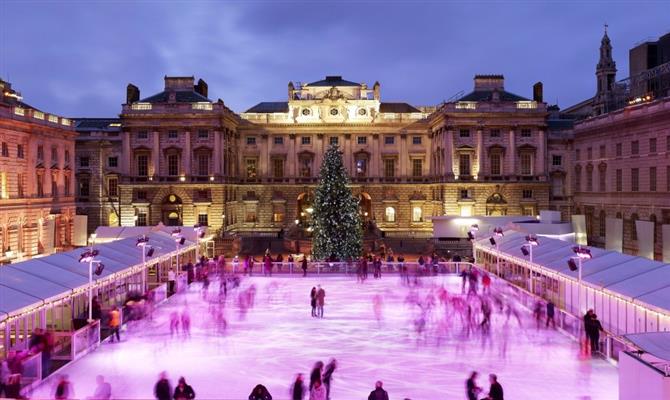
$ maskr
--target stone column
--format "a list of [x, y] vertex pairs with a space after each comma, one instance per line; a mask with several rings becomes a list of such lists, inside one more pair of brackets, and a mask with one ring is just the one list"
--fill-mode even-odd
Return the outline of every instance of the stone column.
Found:
[[353, 167], [352, 166], [352, 134], [344, 134], [344, 140], [345, 140], [343, 149], [344, 153], [344, 164], [350, 176], [352, 176]]
[[133, 157], [131, 152], [130, 133], [129, 131], [124, 131], [122, 141], [122, 167], [128, 175], [134, 175], [132, 167], [132, 159]]
[[153, 172], [149, 170], [149, 174], [157, 176], [160, 175], [160, 133], [157, 131], [152, 131], [152, 146], [151, 161], [151, 165]]
[[296, 153], [296, 134], [289, 134], [288, 143], [288, 151], [287, 155], [288, 159], [287, 158], [288, 168], [287, 175], [293, 178], [297, 176], [297, 165], [299, 162], [298, 157]]
[[399, 163], [399, 170], [398, 177], [405, 177], [409, 176], [408, 171], [407, 165], [409, 157], [407, 150], [407, 133], [401, 133], [399, 138], [400, 140]]
[[443, 135], [445, 154], [445, 161], [444, 170], [439, 173], [444, 174], [447, 179], [453, 179], [454, 175], [454, 157], [453, 134], [453, 127], [447, 127], [442, 129]]
[[507, 156], [508, 160], [507, 159], [508, 168], [507, 175], [517, 176], [516, 165], [516, 139], [515, 134], [516, 136], [515, 127], [511, 127], [509, 133], [509, 147], [507, 152]]
[[192, 151], [191, 150], [191, 131], [184, 131], [184, 142], [182, 158], [182, 163], [183, 169], [182, 173], [187, 176], [192, 175], [191, 166]]
[[213, 168], [213, 175], [221, 175], [222, 155], [222, 142], [221, 138], [222, 136], [220, 131], [216, 130], [213, 132], [214, 138], [214, 153], [212, 162]]
[[484, 164], [484, 159], [483, 136], [483, 127], [477, 127], [476, 136], [476, 148], [477, 166], [477, 170], [476, 175], [478, 180], [483, 180], [484, 170], [483, 172]]
[[544, 181], [544, 177], [546, 174], [546, 144], [545, 133], [544, 129], [540, 129], [538, 137], [539, 137], [538, 147], [537, 156], [536, 154], [537, 159], [537, 163], [536, 170], [534, 173], [534, 175], [543, 177], [540, 179]]
[[312, 137], [315, 139], [314, 146], [315, 153], [314, 168], [315, 175], [317, 175], [320, 170], [321, 165], [323, 158], [323, 148], [324, 134], [318, 134]]

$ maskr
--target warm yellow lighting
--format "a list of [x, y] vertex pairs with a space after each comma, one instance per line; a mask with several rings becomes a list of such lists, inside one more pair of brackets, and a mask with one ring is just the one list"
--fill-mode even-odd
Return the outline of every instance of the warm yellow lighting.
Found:
[[309, 208], [306, 208], [307, 213], [311, 213], [310, 214], [314, 212], [314, 209], [311, 207], [307, 207]]
[[460, 216], [463, 217], [468, 217], [472, 216], [472, 206], [470, 205], [462, 205], [460, 208]]
[[179, 179], [180, 182], [185, 182], [186, 178], [185, 176], [180, 176]]
[[469, 109], [473, 110], [476, 109], [477, 102], [469, 101], [460, 101], [456, 103], [455, 108], [458, 109]]
[[536, 109], [537, 107], [537, 102], [535, 101], [518, 101], [517, 104], [517, 109]]
[[131, 109], [134, 110], [151, 110], [152, 108], [152, 104], [150, 103], [143, 103], [139, 102], [131, 105]]
[[215, 179], [214, 176], [210, 176], [209, 180], [212, 181], [216, 180]]
[[58, 117], [54, 115], [49, 115], [48, 120], [50, 122], [54, 123], [58, 123]]
[[44, 113], [40, 111], [34, 110], [33, 113], [33, 117], [37, 119], [44, 120]]
[[192, 103], [192, 109], [195, 110], [212, 110], [213, 108], [212, 103], [208, 102], [195, 102], [197, 103]]
[[299, 224], [299, 220], [297, 219], [294, 221], [297, 226]]
[[17, 115], [24, 116], [25, 114], [25, 109], [24, 109], [20, 107], [15, 107], [14, 109], [14, 113]]

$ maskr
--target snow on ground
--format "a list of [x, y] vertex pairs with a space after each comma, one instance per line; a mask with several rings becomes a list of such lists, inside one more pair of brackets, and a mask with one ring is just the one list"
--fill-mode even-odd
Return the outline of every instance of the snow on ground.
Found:
[[[229, 292], [225, 313], [228, 324], [225, 334], [213, 320], [211, 311], [217, 308], [202, 298], [199, 284], [192, 285], [187, 292], [172, 297], [155, 311], [153, 321], [137, 322], [122, 333], [122, 343], [103, 343], [97, 350], [62, 370], [72, 382], [77, 399], [94, 394], [96, 375], [102, 375], [111, 383], [114, 399], [151, 399], [154, 382], [161, 371], [167, 371], [173, 385], [181, 375], [193, 386], [198, 399], [246, 399], [256, 384], [263, 383], [275, 399], [289, 399], [289, 388], [297, 372], [302, 372], [308, 381], [310, 369], [317, 360], [328, 362], [331, 357], [337, 358], [339, 366], [334, 375], [331, 397], [336, 400], [366, 399], [376, 380], [382, 380], [391, 399], [431, 400], [464, 398], [464, 383], [472, 369], [480, 372], [479, 384], [488, 390], [488, 373], [496, 373], [505, 391], [505, 398], [514, 400], [537, 399], [597, 399], [610, 400], [618, 398], [618, 375], [615, 367], [600, 359], [580, 359], [578, 345], [559, 332], [536, 328], [528, 313], [523, 313], [523, 329], [514, 320], [505, 325], [506, 316], [494, 313], [490, 340], [483, 340], [478, 332], [466, 338], [457, 316], [447, 324], [438, 324], [444, 312], [437, 300], [427, 337], [418, 338], [413, 328], [419, 307], [404, 303], [409, 289], [400, 286], [396, 275], [360, 284], [350, 277], [310, 276], [305, 278], [291, 277], [254, 277], [242, 281], [241, 289], [256, 285], [255, 305], [242, 321], [237, 305], [238, 291]], [[169, 314], [189, 309], [192, 322], [191, 338], [170, 337]], [[325, 319], [317, 319], [310, 317], [309, 290], [320, 283], [326, 291]], [[420, 294], [422, 300], [429, 293], [429, 286], [444, 284], [450, 293], [460, 292], [460, 278], [453, 276], [425, 278]], [[376, 321], [372, 298], [377, 294], [383, 295], [383, 320]], [[53, 388], [53, 380], [36, 389], [32, 398], [50, 398]], [[217, 298], [218, 282], [214, 281], [210, 287], [210, 299]]]

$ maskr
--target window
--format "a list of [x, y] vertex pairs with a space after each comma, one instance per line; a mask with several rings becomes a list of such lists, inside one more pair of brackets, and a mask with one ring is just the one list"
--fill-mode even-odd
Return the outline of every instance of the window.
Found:
[[580, 149], [576, 149], [575, 152], [575, 158], [578, 162], [581, 158], [581, 151]]
[[631, 236], [632, 240], [638, 240], [636, 221], [638, 220], [638, 216], [635, 212], [631, 215], [630, 222]]
[[356, 160], [356, 175], [360, 177], [362, 177], [366, 176], [367, 168], [367, 157], [362, 156], [358, 156]]
[[601, 192], [605, 192], [606, 190], [606, 179], [607, 177], [605, 168], [600, 168], [599, 171], [599, 191]]
[[531, 137], [531, 129], [521, 129], [521, 137], [527, 138]]
[[51, 152], [51, 163], [54, 164], [58, 163], [58, 150], [56, 147], [52, 147]]
[[17, 147], [17, 158], [22, 159], [25, 157], [24, 152], [24, 147], [22, 144], [18, 144]]
[[273, 170], [273, 174], [274, 178], [283, 178], [284, 176], [284, 159], [278, 158], [276, 158], [272, 160]]
[[177, 130], [168, 130], [168, 139], [177, 139], [179, 138], [179, 134]]
[[7, 173], [5, 172], [1, 172], [0, 175], [0, 198], [5, 199], [9, 198], [8, 197], [8, 190]]
[[283, 145], [284, 142], [283, 137], [274, 137], [274, 144], [277, 145]]
[[[83, 178], [79, 180], [79, 195], [82, 197], [88, 197], [89, 195], [89, 182], [88, 178]], [[39, 184], [41, 180], [40, 178], [38, 181], [38, 190], [42, 185]]]
[[147, 198], [147, 191], [145, 190], [139, 190], [136, 192], [136, 196], [135, 196], [137, 200], [146, 200]]
[[587, 185], [586, 191], [590, 192], [593, 191], [593, 168], [589, 165], [586, 170], [586, 182], [587, 180], [586, 187]]
[[51, 176], [51, 183], [52, 195], [53, 197], [57, 197], [59, 196], [58, 185], [57, 176], [54, 172]]
[[500, 175], [501, 173], [501, 154], [498, 152], [490, 154], [490, 171], [491, 175]]
[[118, 166], [118, 157], [116, 156], [112, 156], [114, 157], [108, 157], [108, 167], [113, 168], [119, 167]]
[[601, 210], [599, 214], [599, 236], [604, 238], [605, 236], [606, 238], [606, 215], [604, 210]]
[[384, 176], [387, 178], [393, 178], [395, 175], [395, 159], [391, 158], [388, 158], [384, 159]]
[[167, 159], [168, 175], [171, 176], [177, 176], [179, 173], [179, 155], [175, 153], [170, 153], [172, 154], [168, 154]]
[[256, 214], [255, 210], [248, 210], [246, 211], [245, 222], [251, 223], [256, 222]]
[[615, 184], [616, 182], [616, 191], [618, 192], [622, 192], [623, 190], [623, 178], [622, 169], [616, 169]]
[[336, 145], [338, 145], [339, 141], [339, 138], [335, 136], [329, 138], [329, 143], [331, 146]]
[[148, 139], [148, 131], [146, 130], [141, 130], [137, 132], [136, 137], [138, 139]]
[[69, 164], [70, 160], [70, 154], [69, 150], [66, 149], [64, 153], [64, 160], [65, 164]]
[[639, 141], [636, 140], [631, 142], [631, 153], [632, 155], [636, 155], [639, 154]]
[[108, 196], [113, 197], [117, 197], [118, 195], [118, 178], [116, 177], [110, 177], [108, 180], [108, 188], [107, 193], [108, 191]]
[[209, 154], [204, 153], [200, 153], [197, 157], [198, 165], [198, 175], [202, 176], [206, 176], [209, 175]]
[[471, 189], [461, 189], [460, 191], [459, 198], [462, 200], [472, 199], [473, 198], [473, 194]]
[[552, 178], [552, 196], [557, 197], [563, 197], [564, 193], [564, 178], [561, 176], [556, 176]]
[[[18, 196], [19, 198], [23, 198], [25, 193], [24, 192], [24, 175], [20, 173], [18, 174], [17, 175], [17, 188]], [[66, 177], [66, 182], [69, 183], [69, 177]], [[66, 186], [66, 190], [68, 190], [68, 186]], [[69, 194], [68, 192], [66, 195]]]
[[524, 175], [532, 175], [533, 171], [532, 170], [532, 166], [533, 154], [531, 153], [521, 153], [520, 158], [520, 164], [521, 174]]
[[395, 137], [393, 136], [386, 136], [385, 135], [384, 140], [385, 145], [393, 145], [395, 142]]
[[37, 148], [37, 160], [39, 161], [43, 161], [44, 157], [44, 152], [43, 145], [38, 145]]
[[500, 129], [491, 129], [490, 132], [490, 137], [493, 138], [499, 138], [501, 136], [501, 132]]
[[248, 136], [247, 138], [246, 136], [246, 144], [249, 145], [256, 145], [256, 137], [252, 136]]
[[257, 174], [257, 162], [255, 158], [247, 158], [246, 161], [246, 170], [247, 178], [256, 178]]
[[198, 139], [208, 139], [209, 137], [209, 132], [210, 131], [201, 129], [202, 130], [198, 130]]
[[655, 192], [657, 189], [657, 171], [656, 167], [650, 167], [649, 172], [649, 191]]
[[562, 156], [560, 155], [553, 155], [552, 158], [552, 165], [555, 166], [561, 166], [562, 164]]
[[634, 192], [638, 192], [639, 190], [639, 169], [637, 168], [632, 168], [631, 171], [631, 191]]
[[311, 137], [309, 136], [302, 136], [301, 139], [301, 144], [304, 145], [310, 145], [311, 143]]
[[2, 142], [2, 156], [5, 157], [9, 157], [9, 150], [8, 145], [6, 142]]
[[388, 222], [396, 222], [396, 212], [394, 207], [390, 207], [390, 206], [385, 208], [385, 221]]
[[137, 213], [137, 217], [138, 217], [136, 222], [137, 226], [147, 226], [147, 213], [143, 211], [141, 211]]
[[621, 157], [622, 155], [622, 143], [618, 143], [616, 144], [615, 153], [617, 157]]
[[601, 158], [605, 158], [606, 156], [606, 147], [605, 145], [601, 145], [599, 148], [599, 157]]
[[466, 138], [470, 137], [470, 130], [468, 129], [460, 129], [459, 132], [459, 136], [462, 138]]
[[522, 190], [522, 198], [525, 199], [532, 199], [533, 197], [533, 191], [529, 189], [526, 189]]
[[459, 154], [459, 175], [462, 176], [470, 176], [471, 174], [470, 161], [470, 156], [471, 155], [462, 153], [463, 154]]
[[198, 224], [201, 226], [208, 226], [208, 214], [206, 213], [199, 213], [198, 216]]
[[412, 222], [422, 222], [422, 208], [419, 206], [414, 206], [412, 209]]
[[[44, 197], [43, 179], [43, 175], [39, 174], [37, 176], [37, 196], [40, 197]], [[80, 194], [85, 189], [85, 194], [82, 194], [82, 196], [88, 196], [88, 179], [84, 178], [83, 177], [80, 181]], [[85, 188], [84, 187], [85, 184]]]
[[80, 164], [79, 162], [80, 167], [84, 168], [88, 168], [89, 167], [90, 159], [88, 156], [81, 156], [80, 159]]
[[358, 136], [357, 139], [357, 144], [362, 145], [368, 144], [367, 143], [367, 137], [365, 136]]
[[423, 176], [422, 175], [423, 159], [412, 159], [412, 176], [417, 177]]
[[148, 176], [148, 155], [144, 154], [142, 154], [137, 156], [137, 175], [140, 176]]
[[412, 144], [415, 145], [421, 145], [422, 143], [422, 137], [420, 136], [413, 136], [412, 139]]

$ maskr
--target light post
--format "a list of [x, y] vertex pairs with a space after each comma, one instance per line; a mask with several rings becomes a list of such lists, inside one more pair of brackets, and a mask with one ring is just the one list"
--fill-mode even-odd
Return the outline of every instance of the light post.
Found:
[[[146, 291], [147, 287], [146, 277], [147, 273], [146, 264], [146, 257], [152, 257], [154, 250], [148, 243], [149, 239], [146, 235], [141, 235], [137, 240], [136, 246], [141, 249], [142, 257], [142, 267], [141, 280], [142, 290], [143, 294]], [[149, 248], [148, 252], [144, 252], [148, 246]]]
[[186, 238], [181, 235], [181, 229], [179, 228], [175, 228], [177, 229], [174, 229], [171, 235], [174, 239], [175, 240], [176, 252], [176, 265], [177, 273], [179, 270], [179, 246], [184, 244]]
[[[101, 275], [104, 269], [104, 265], [101, 261], [94, 259], [99, 253], [98, 251], [93, 249], [93, 245], [91, 245], [91, 248], [83, 253], [81, 253], [79, 261], [81, 263], [88, 263], [89, 269], [88, 301], [88, 321], [89, 323], [93, 322], [92, 306], [93, 290], [93, 274], [97, 275], [97, 276]], [[95, 264], [97, 265], [95, 271], [93, 271], [93, 266]], [[92, 236], [94, 241], [93, 234]]]
[[199, 224], [194, 225], [194, 230], [196, 234], [196, 263], [199, 262], [199, 251], [200, 245], [199, 243], [200, 239], [204, 237], [204, 233], [205, 233], [204, 227]]
[[[468, 240], [472, 243], [472, 251], [475, 265], [476, 263], [477, 265], [477, 256], [475, 248], [475, 242], [477, 231], [478, 233], [479, 228], [478, 224], [472, 224], [470, 228], [467, 233]], [[460, 272], [457, 267], [457, 273]]]
[[[525, 236], [526, 243], [521, 246], [521, 251], [524, 256], [529, 256], [529, 260], [532, 265], [533, 261], [533, 247], [539, 245], [539, 242], [536, 236], [530, 235]], [[531, 268], [529, 268], [529, 288], [531, 293], [534, 293], [534, 289], [533, 272]]]
[[[500, 258], [499, 245], [498, 241], [495, 240], [493, 236], [489, 238], [489, 240], [492, 245], [495, 246], [496, 250], [496, 273], [499, 278], [500, 276]], [[503, 230], [501, 227], [497, 227], [493, 229], [493, 234], [496, 238], [500, 238], [504, 236]]]
[[[572, 247], [572, 251], [576, 254], [568, 260], [568, 266], [571, 271], [578, 271], [578, 312], [582, 313], [582, 303], [581, 299], [582, 283], [582, 266], [583, 260], [587, 260], [592, 258], [592, 255], [590, 249], [582, 247], [580, 245]], [[575, 263], [575, 259], [578, 261]]]

